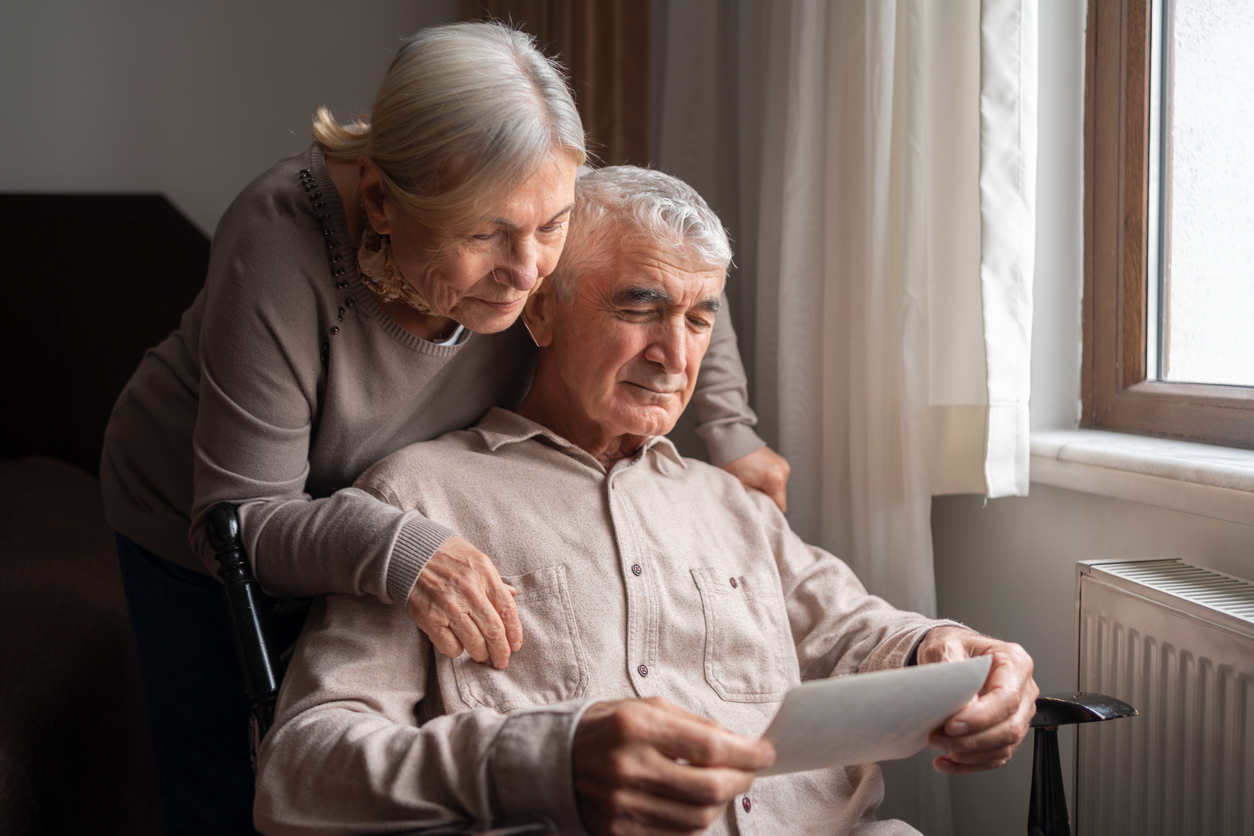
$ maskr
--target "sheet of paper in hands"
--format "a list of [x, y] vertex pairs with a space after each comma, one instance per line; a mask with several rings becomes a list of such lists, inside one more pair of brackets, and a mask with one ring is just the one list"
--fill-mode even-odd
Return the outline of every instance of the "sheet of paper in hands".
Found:
[[777, 757], [775, 764], [757, 774], [772, 775], [909, 757], [927, 746], [927, 733], [936, 728], [977, 693], [987, 677], [993, 657], [981, 656], [955, 662], [930, 664], [889, 671], [839, 677], [805, 683], [792, 689], [763, 737], [775, 746]]

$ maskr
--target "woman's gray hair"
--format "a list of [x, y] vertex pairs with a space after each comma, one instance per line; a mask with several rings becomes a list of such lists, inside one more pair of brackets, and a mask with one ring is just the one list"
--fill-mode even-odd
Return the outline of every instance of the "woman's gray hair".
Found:
[[631, 166], [615, 166], [594, 170], [576, 181], [575, 202], [563, 255], [548, 282], [552, 283], [557, 299], [566, 305], [574, 299], [577, 280], [585, 273], [607, 268], [612, 265], [614, 250], [604, 242], [632, 236], [643, 236], [702, 268], [722, 270], [725, 274], [733, 255], [727, 233], [716, 215], [696, 190], [677, 178], [658, 171]]
[[319, 108], [313, 123], [314, 139], [327, 155], [352, 158], [368, 157], [380, 168], [389, 195], [427, 228], [448, 234], [477, 222], [562, 148], [581, 165], [586, 159], [585, 133], [561, 66], [538, 51], [529, 35], [496, 23], [468, 22], [423, 29], [404, 43], [396, 55], [378, 91], [369, 119], [360, 116], [353, 125], [339, 125], [326, 108]]

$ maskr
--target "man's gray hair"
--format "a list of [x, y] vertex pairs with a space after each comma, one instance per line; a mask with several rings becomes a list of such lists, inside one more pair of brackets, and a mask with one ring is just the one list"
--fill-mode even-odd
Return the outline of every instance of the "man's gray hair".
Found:
[[606, 268], [611, 264], [617, 243], [628, 237], [642, 236], [705, 269], [727, 270], [733, 256], [726, 230], [705, 201], [693, 188], [677, 178], [658, 171], [631, 166], [612, 166], [593, 171], [579, 178], [576, 183], [574, 208], [571, 214], [568, 236], [560, 262], [547, 281], [552, 283], [557, 299], [566, 305], [574, 299], [577, 281], [584, 273]]

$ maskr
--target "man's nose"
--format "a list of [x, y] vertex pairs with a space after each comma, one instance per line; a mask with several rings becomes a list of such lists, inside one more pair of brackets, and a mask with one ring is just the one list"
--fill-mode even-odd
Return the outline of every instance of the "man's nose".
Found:
[[507, 264], [497, 268], [493, 273], [497, 281], [524, 292], [530, 291], [539, 279], [538, 262], [538, 249], [534, 241], [528, 238], [513, 243]]
[[662, 366], [667, 374], [681, 374], [686, 368], [687, 336], [683, 323], [667, 321], [660, 326], [645, 353], [646, 359]]

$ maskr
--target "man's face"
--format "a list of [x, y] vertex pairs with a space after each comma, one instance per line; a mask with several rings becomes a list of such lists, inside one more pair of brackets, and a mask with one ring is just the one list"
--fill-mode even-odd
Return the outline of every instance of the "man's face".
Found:
[[703, 355], [709, 344], [723, 282], [723, 270], [702, 267], [647, 238], [629, 234], [604, 268], [581, 276], [575, 299], [568, 305], [550, 299], [554, 316], [550, 359], [564, 384], [566, 404], [579, 418], [593, 422], [606, 434], [648, 436], [669, 433], [690, 399]]

